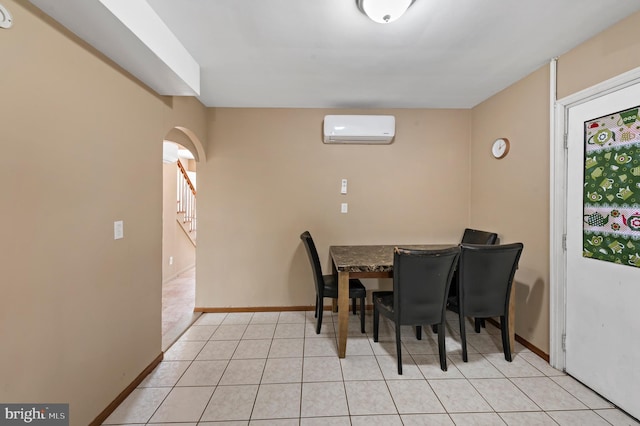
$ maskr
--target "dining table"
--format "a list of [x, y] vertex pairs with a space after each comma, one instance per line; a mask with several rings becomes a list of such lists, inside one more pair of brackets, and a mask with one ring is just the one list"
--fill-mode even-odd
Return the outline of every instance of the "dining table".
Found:
[[[338, 358], [344, 358], [346, 354], [349, 314], [349, 278], [393, 278], [394, 247], [398, 247], [411, 249], [436, 250], [459, 246], [458, 242], [450, 244], [419, 244], [369, 245], [340, 245], [330, 246], [329, 251], [332, 262], [333, 271], [338, 277], [338, 299], [337, 303], [338, 315]], [[514, 292], [516, 287], [512, 285], [509, 309], [509, 335], [510, 345], [513, 351], [515, 338], [515, 301]]]

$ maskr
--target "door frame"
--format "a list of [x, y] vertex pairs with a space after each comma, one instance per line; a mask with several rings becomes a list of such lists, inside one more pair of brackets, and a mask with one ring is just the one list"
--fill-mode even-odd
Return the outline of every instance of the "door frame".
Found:
[[567, 162], [568, 158], [565, 139], [567, 134], [568, 118], [568, 111], [573, 107], [602, 96], [625, 88], [640, 82], [640, 67], [629, 71], [563, 98], [554, 101], [555, 95], [555, 84], [556, 70], [554, 61], [551, 66], [551, 82], [552, 90], [550, 120], [550, 276], [550, 365], [555, 368], [564, 371], [566, 366], [565, 351], [563, 345], [566, 328], [566, 294], [567, 276], [565, 242], [567, 218]]

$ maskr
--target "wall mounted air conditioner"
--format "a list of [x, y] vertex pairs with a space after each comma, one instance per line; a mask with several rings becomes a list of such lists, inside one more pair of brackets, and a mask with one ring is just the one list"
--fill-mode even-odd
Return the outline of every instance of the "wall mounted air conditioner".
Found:
[[390, 144], [394, 138], [395, 132], [395, 117], [387, 115], [325, 115], [324, 120], [323, 142], [327, 144]]

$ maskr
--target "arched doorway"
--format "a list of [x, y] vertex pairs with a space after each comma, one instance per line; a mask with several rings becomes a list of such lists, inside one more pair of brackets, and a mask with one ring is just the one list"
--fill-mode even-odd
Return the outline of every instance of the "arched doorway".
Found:
[[196, 273], [197, 227], [196, 199], [197, 189], [197, 161], [203, 158], [203, 151], [197, 150], [201, 145], [195, 136], [185, 128], [174, 128], [165, 137], [163, 144], [163, 210], [162, 269], [162, 351], [166, 350], [197, 318], [201, 313], [194, 313], [195, 299]]

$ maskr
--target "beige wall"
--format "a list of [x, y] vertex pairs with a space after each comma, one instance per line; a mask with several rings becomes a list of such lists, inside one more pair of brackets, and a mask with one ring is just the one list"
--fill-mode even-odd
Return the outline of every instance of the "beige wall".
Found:
[[[308, 229], [314, 237], [325, 272], [329, 272], [328, 246], [334, 244], [445, 242], [458, 241], [468, 220], [470, 111], [466, 110], [415, 110], [348, 111], [311, 109], [211, 109], [209, 120], [208, 161], [198, 164], [198, 202], [199, 214], [196, 307], [313, 306], [315, 296], [310, 266], [298, 235]], [[347, 113], [395, 114], [397, 122], [397, 135], [392, 145], [323, 145], [321, 125], [325, 114], [343, 114]], [[348, 195], [340, 195], [340, 180], [348, 178]], [[348, 202], [350, 213], [340, 214], [341, 202]]]
[[[158, 97], [49, 20], [27, 2], [2, 1], [14, 16], [14, 27], [0, 33], [0, 123], [1, 135], [0, 180], [4, 182], [2, 196], [0, 331], [0, 402], [70, 402], [72, 425], [87, 425], [161, 353], [162, 139], [175, 126], [187, 126], [204, 138], [204, 108], [195, 100]], [[124, 220], [124, 240], [113, 240], [113, 221]]]
[[[504, 242], [523, 241], [525, 246], [519, 270], [516, 275], [517, 301], [516, 333], [547, 353], [549, 349], [549, 106], [549, 66], [545, 66], [472, 109], [471, 170], [471, 225], [481, 228], [496, 229]], [[559, 99], [640, 66], [640, 13], [636, 13], [558, 58], [557, 79], [557, 95]], [[490, 158], [490, 143], [498, 137], [507, 137], [512, 141], [511, 153], [503, 161]]]
[[558, 76], [557, 99], [562, 98], [613, 77], [640, 66], [640, 58], [638, 54], [640, 43], [640, 12], [630, 16], [569, 52], [559, 57], [558, 62]]
[[[474, 108], [472, 115], [470, 226], [498, 232], [501, 243], [524, 242], [524, 249], [515, 279], [516, 293], [516, 333], [542, 350], [548, 352], [549, 330], [549, 250], [549, 74], [548, 67], [544, 67], [529, 76]], [[511, 143], [510, 153], [504, 158], [497, 161], [491, 154], [491, 145], [498, 137], [507, 137]]]

